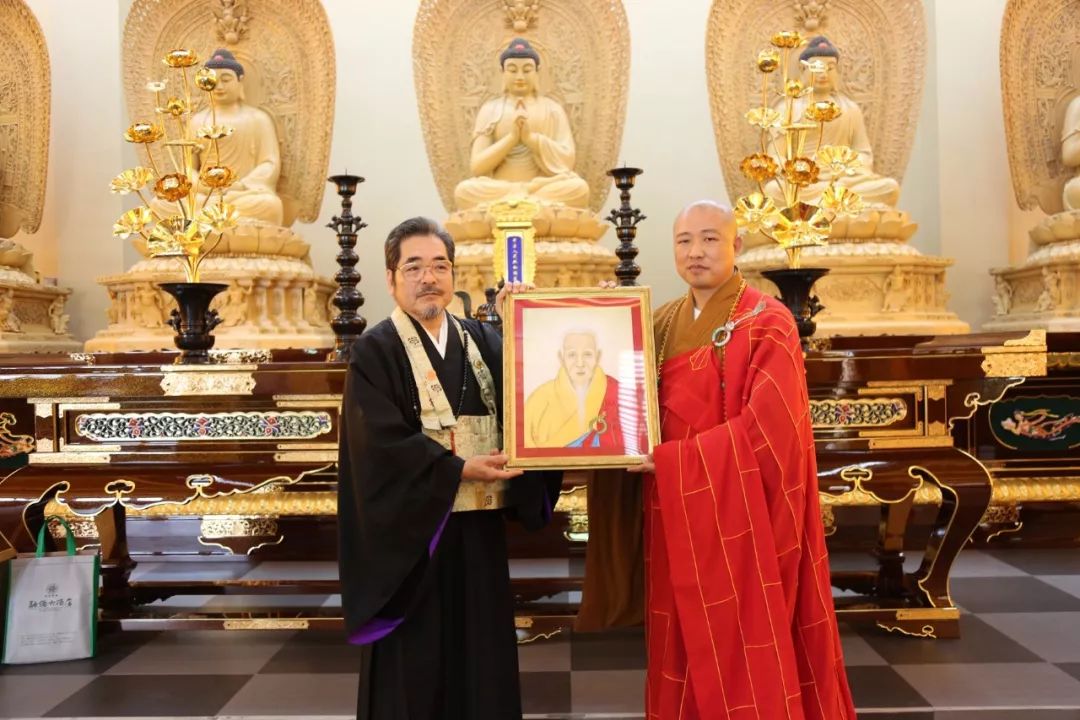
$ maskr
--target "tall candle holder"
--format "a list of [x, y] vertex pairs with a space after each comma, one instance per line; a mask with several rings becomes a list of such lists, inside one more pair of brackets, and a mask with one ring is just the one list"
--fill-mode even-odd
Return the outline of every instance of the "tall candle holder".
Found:
[[328, 356], [328, 360], [342, 362], [348, 360], [350, 348], [366, 327], [367, 321], [356, 311], [365, 301], [357, 286], [362, 276], [355, 268], [359, 258], [355, 251], [358, 231], [367, 226], [361, 218], [352, 214], [352, 200], [358, 185], [364, 181], [363, 177], [346, 173], [332, 176], [327, 180], [336, 185], [337, 192], [341, 198], [342, 210], [339, 215], [335, 215], [327, 226], [336, 232], [340, 249], [336, 259], [340, 269], [333, 277], [339, 286], [331, 302], [340, 312], [330, 323], [335, 335], [335, 346]]
[[620, 207], [611, 211], [606, 219], [614, 225], [620, 243], [615, 252], [620, 261], [614, 272], [620, 286], [633, 286], [637, 284], [636, 279], [642, 271], [635, 261], [638, 251], [635, 241], [638, 223], [647, 218], [639, 209], [630, 206], [630, 190], [634, 187], [637, 177], [643, 173], [642, 168], [620, 167], [608, 171], [607, 175], [613, 177], [615, 186], [620, 192]]

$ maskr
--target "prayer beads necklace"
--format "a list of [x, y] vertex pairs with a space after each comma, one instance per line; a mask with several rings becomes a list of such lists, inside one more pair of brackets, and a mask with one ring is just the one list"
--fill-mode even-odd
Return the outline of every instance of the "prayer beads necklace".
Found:
[[462, 344], [462, 355], [463, 373], [461, 393], [457, 409], [454, 416], [460, 418], [468, 389], [468, 377], [470, 373], [470, 364], [468, 358], [468, 332], [462, 330], [461, 334]]

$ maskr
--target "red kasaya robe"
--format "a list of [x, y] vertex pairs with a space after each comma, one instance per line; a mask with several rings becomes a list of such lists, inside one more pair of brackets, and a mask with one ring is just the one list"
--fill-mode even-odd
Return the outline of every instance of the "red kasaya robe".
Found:
[[[646, 626], [648, 651], [647, 718], [665, 720], [855, 720], [834, 614], [827, 554], [819, 511], [816, 466], [804, 365], [798, 337], [790, 312], [774, 300], [747, 286], [730, 317], [747, 317], [721, 352], [711, 345], [712, 330], [726, 321], [741, 278], [737, 276], [707, 304], [698, 320], [692, 318], [692, 297], [668, 314], [672, 326], [661, 370], [660, 405], [663, 443], [654, 450], [656, 473], [645, 479]], [[666, 309], [658, 311], [657, 334], [662, 335]], [[764, 311], [747, 316], [764, 299]]]

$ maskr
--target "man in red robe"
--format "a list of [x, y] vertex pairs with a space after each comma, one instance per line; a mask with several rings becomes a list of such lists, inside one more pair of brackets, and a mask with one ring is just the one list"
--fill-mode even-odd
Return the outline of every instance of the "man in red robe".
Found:
[[[713, 202], [698, 202], [683, 210], [675, 224], [675, 264], [690, 291], [655, 312], [662, 440], [651, 460], [636, 470], [644, 473], [645, 616], [648, 658], [646, 697], [647, 717], [663, 720], [855, 720], [833, 608], [828, 560], [819, 510], [815, 456], [803, 359], [792, 314], [777, 301], [748, 286], [733, 263], [740, 244], [731, 210]], [[594, 627], [613, 616], [596, 606], [620, 600], [600, 600], [587, 585], [585, 605]], [[600, 529], [632, 539], [611, 517], [598, 518]], [[592, 513], [606, 513], [600, 496], [589, 494]], [[600, 536], [597, 548], [610, 550], [611, 543]], [[613, 504], [625, 514], [626, 501]], [[612, 489], [610, 480], [597, 487]]]

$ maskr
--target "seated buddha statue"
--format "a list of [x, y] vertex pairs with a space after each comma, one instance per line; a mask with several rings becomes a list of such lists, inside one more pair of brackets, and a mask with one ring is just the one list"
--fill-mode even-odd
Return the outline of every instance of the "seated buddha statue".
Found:
[[539, 92], [539, 55], [526, 39], [515, 38], [500, 55], [503, 80], [503, 95], [483, 103], [477, 114], [470, 158], [471, 177], [459, 183], [454, 192], [457, 209], [463, 210], [516, 197], [528, 197], [541, 202], [558, 203], [577, 208], [587, 208], [589, 197], [588, 183], [573, 171], [575, 160], [575, 145], [567, 114], [556, 101]]
[[[1080, 94], [1069, 102], [1065, 114], [1062, 129], [1061, 152], [1062, 161], [1068, 167], [1080, 171]], [[1063, 191], [1063, 203], [1065, 211], [1080, 210], [1080, 173], [1066, 181]]]
[[[817, 129], [806, 133], [803, 156], [814, 158], [819, 146], [837, 145], [850, 147], [858, 153], [860, 161], [850, 174], [841, 176], [837, 182], [860, 195], [867, 206], [894, 207], [899, 198], [900, 186], [897, 180], [874, 173], [873, 154], [862, 111], [858, 104], [839, 89], [839, 51], [825, 36], [817, 36], [812, 39], [799, 58], [802, 62], [816, 61], [813, 73], [813, 91], [794, 101], [793, 117], [795, 121], [816, 124], [804, 117], [805, 110], [815, 102], [832, 100], [840, 107], [841, 114], [837, 119], [826, 123], [819, 144], [819, 133]], [[828, 185], [830, 179], [823, 176], [819, 182], [804, 187], [800, 194], [800, 199], [814, 204]], [[774, 185], [773, 192], [779, 191]]]
[[[283, 220], [283, 205], [276, 188], [281, 168], [280, 148], [274, 122], [267, 112], [244, 103], [244, 68], [229, 50], [221, 49], [215, 51], [205, 65], [218, 73], [218, 83], [213, 92], [216, 109], [216, 124], [233, 127], [233, 134], [218, 141], [220, 164], [232, 168], [238, 178], [226, 191], [224, 200], [234, 206], [242, 218], [280, 225]], [[198, 128], [214, 124], [210, 109], [204, 108], [193, 116], [193, 126]], [[201, 155], [201, 163], [206, 164], [215, 159], [212, 150], [204, 149]]]
[[[212, 92], [215, 105], [214, 111], [207, 107], [195, 113], [190, 120], [193, 133], [211, 126], [232, 128], [231, 134], [217, 140], [219, 156], [215, 153], [210, 139], [200, 139], [197, 164], [201, 167], [211, 164], [226, 166], [234, 172], [236, 179], [225, 191], [224, 200], [235, 208], [242, 221], [261, 221], [279, 227], [283, 221], [283, 203], [276, 190], [281, 168], [280, 148], [274, 121], [265, 111], [245, 103], [243, 82], [244, 68], [229, 49], [217, 49], [204, 66], [216, 70], [218, 84]], [[176, 214], [176, 204], [159, 201], [154, 205], [159, 214]], [[200, 193], [199, 203], [206, 197]]]

